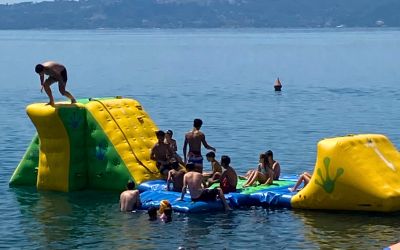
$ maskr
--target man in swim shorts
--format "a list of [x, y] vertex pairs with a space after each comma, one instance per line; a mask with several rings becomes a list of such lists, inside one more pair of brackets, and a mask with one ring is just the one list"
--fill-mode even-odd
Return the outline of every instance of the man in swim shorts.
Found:
[[134, 190], [135, 186], [135, 184], [133, 181], [129, 181], [126, 186], [127, 190], [121, 193], [120, 198], [120, 211], [123, 212], [128, 212], [132, 211], [141, 207], [141, 202], [139, 192], [138, 190]]
[[[59, 92], [64, 96], [68, 97], [71, 101], [71, 103], [76, 103], [75, 99], [70, 92], [66, 91], [66, 86], [68, 78], [67, 75], [67, 71], [64, 65], [52, 61], [48, 61], [41, 64], [37, 64], [35, 68], [35, 72], [40, 75], [40, 80], [42, 88], [41, 91], [44, 89], [49, 98], [49, 105], [54, 106], [54, 98], [50, 87], [52, 83], [58, 82]], [[44, 75], [50, 76], [44, 81]]]
[[160, 130], [155, 132], [157, 137], [158, 141], [153, 147], [151, 150], [150, 157], [152, 160], [156, 161], [156, 165], [163, 177], [167, 179], [168, 173], [172, 168], [172, 164], [177, 161], [173, 158], [173, 153], [169, 145], [164, 143], [165, 135], [164, 131]]
[[[203, 167], [203, 158], [201, 152], [201, 145], [203, 144], [205, 148], [209, 150], [216, 151], [216, 149], [208, 144], [205, 138], [204, 134], [200, 129], [203, 123], [201, 119], [194, 119], [193, 126], [192, 130], [185, 134], [185, 138], [183, 147], [184, 161], [185, 163], [190, 162], [194, 163], [198, 169], [198, 172], [202, 173]], [[189, 152], [187, 152], [187, 145], [189, 145]]]
[[215, 201], [219, 197], [224, 207], [225, 211], [231, 210], [227, 202], [221, 189], [220, 188], [210, 189], [204, 189], [202, 186], [203, 175], [195, 171], [195, 165], [192, 163], [188, 163], [186, 166], [188, 173], [184, 174], [183, 186], [181, 196], [178, 200], [182, 201], [186, 192], [187, 188], [189, 188], [190, 195], [192, 201], [196, 202], [197, 201]]
[[224, 194], [226, 194], [232, 192], [236, 192], [237, 181], [238, 179], [237, 175], [235, 171], [230, 165], [230, 161], [231, 161], [229, 156], [223, 155], [221, 158], [221, 166], [225, 169], [220, 178], [220, 187]]

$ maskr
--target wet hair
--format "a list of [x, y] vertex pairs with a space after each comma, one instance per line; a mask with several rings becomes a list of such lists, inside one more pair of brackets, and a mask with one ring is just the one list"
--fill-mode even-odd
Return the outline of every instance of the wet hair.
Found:
[[135, 187], [135, 183], [131, 180], [129, 181], [128, 182], [126, 186], [128, 190], [133, 190]]
[[177, 161], [173, 161], [171, 164], [172, 169], [176, 170], [177, 172], [179, 169], [179, 163]]
[[171, 135], [172, 136], [173, 135], [173, 131], [171, 130], [166, 130], [165, 133]]
[[164, 137], [165, 136], [165, 132], [161, 130], [156, 131], [155, 133], [157, 137], [161, 136]]
[[35, 71], [36, 73], [40, 73], [43, 72], [44, 68], [45, 67], [41, 64], [37, 64], [35, 67]]
[[172, 215], [172, 208], [171, 207], [167, 207], [164, 209], [164, 213], [167, 217], [171, 217]]
[[192, 171], [195, 170], [195, 164], [191, 162], [190, 162], [186, 164], [186, 168], [188, 171]]
[[230, 157], [226, 155], [222, 155], [224, 156], [221, 156], [221, 165], [225, 166], [229, 166], [229, 165], [231, 161]]
[[148, 209], [149, 220], [154, 221], [152, 220], [157, 220], [157, 208], [153, 206], [150, 206]]
[[206, 156], [206, 157], [211, 158], [215, 158], [215, 153], [212, 151], [211, 151], [207, 153]]
[[268, 158], [270, 155], [273, 160], [273, 152], [270, 150], [268, 150], [265, 154], [267, 158]]
[[198, 128], [200, 128], [201, 127], [203, 123], [201, 119], [194, 119], [193, 123], [193, 127]]
[[267, 160], [268, 159], [265, 153], [261, 153], [259, 157], [259, 161], [260, 163], [263, 162], [265, 163]]

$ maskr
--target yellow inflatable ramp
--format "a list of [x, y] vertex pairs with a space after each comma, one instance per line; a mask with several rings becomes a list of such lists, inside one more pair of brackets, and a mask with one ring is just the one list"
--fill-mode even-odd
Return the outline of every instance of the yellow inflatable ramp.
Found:
[[400, 153], [390, 141], [384, 135], [368, 134], [363, 135], [349, 136], [326, 139], [319, 142], [316, 163], [313, 175], [308, 185], [298, 193], [292, 197], [291, 204], [293, 208], [314, 209], [380, 211], [387, 212], [400, 210]]
[[71, 129], [66, 125], [70, 122], [68, 114], [71, 114], [83, 121], [84, 113], [84, 108], [81, 104], [69, 105], [58, 104], [54, 107], [40, 103], [38, 104], [32, 104], [27, 107], [27, 113], [34, 124], [37, 130], [40, 140], [39, 161], [38, 165], [37, 186], [38, 190], [50, 190], [67, 192], [71, 190], [82, 189], [86, 184], [86, 160], [84, 150], [85, 143], [82, 138], [84, 133], [84, 126], [83, 122], [74, 124], [74, 130], [79, 130], [71, 135]]
[[[85, 105], [88, 112], [88, 121], [90, 127], [90, 120], [94, 120], [101, 128], [102, 132], [106, 135], [135, 182], [139, 184], [144, 181], [161, 178], [154, 161], [150, 160], [150, 153], [151, 149], [156, 142], [155, 132], [158, 128], [149, 116], [144, 110], [138, 101], [131, 99], [115, 98], [117, 99], [107, 99], [101, 100], [93, 99]], [[104, 185], [93, 181], [89, 186], [100, 186]], [[89, 172], [94, 172], [90, 168]], [[89, 162], [89, 168], [91, 167]], [[119, 164], [113, 164], [116, 166]]]

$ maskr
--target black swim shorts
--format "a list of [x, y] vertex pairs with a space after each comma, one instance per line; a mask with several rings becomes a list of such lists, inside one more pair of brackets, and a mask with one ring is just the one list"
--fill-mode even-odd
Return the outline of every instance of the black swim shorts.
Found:
[[66, 69], [64, 69], [60, 72], [61, 78], [61, 80], [59, 77], [49, 76], [46, 80], [47, 83], [50, 84], [57, 82], [63, 81], [62, 82], [65, 84], [67, 82], [68, 78]]
[[218, 193], [218, 189], [204, 189], [199, 197], [194, 199], [192, 197], [192, 201], [215, 201], [217, 197]]

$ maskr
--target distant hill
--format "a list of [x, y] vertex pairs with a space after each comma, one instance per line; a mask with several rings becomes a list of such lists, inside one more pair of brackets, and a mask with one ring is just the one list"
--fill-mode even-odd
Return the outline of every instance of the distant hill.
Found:
[[358, 27], [375, 27], [379, 26], [400, 27], [400, 0], [87, 0], [75, 1], [57, 0], [53, 2], [25, 3], [6, 5], [0, 5], [0, 29], [83, 29], [106, 28], [230, 28], [234, 27], [277, 28]]

